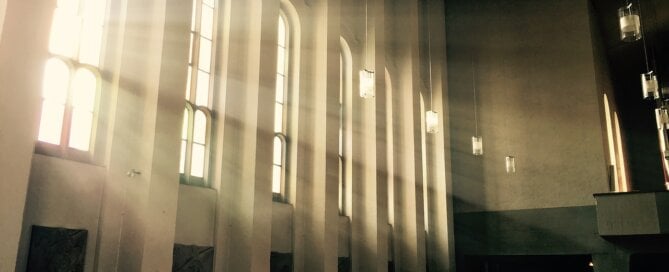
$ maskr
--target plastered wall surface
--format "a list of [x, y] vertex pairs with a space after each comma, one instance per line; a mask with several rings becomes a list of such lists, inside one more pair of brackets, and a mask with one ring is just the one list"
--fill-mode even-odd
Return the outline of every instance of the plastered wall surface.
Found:
[[[447, 3], [447, 32], [450, 39], [447, 47], [449, 74], [452, 162], [456, 212], [492, 210], [504, 210], [593, 205], [592, 193], [608, 191], [599, 103], [589, 17], [588, 1], [582, 0], [558, 1], [475, 1], [454, 0]], [[472, 156], [471, 138], [476, 132], [474, 113], [474, 83], [477, 91], [477, 110], [478, 132], [483, 138], [484, 156]], [[506, 174], [505, 157], [509, 155], [515, 157], [517, 171], [513, 174]]]
[[30, 185], [27, 198], [27, 202], [17, 267], [18, 272], [25, 269], [30, 239], [30, 233], [32, 225], [88, 230], [85, 263], [85, 271], [95, 271], [94, 264], [97, 240], [102, 190], [105, 177], [105, 168], [99, 166], [66, 160], [59, 158], [35, 154], [33, 158], [30, 179]]
[[217, 199], [217, 193], [214, 189], [185, 185], [181, 184], [179, 188], [178, 204], [175, 234], [175, 243], [187, 245], [209, 246], [213, 246], [214, 240], [214, 230], [215, 214]]

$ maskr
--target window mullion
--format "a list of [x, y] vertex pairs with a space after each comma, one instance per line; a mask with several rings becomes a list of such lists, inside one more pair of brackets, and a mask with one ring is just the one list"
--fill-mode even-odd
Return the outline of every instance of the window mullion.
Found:
[[184, 174], [186, 178], [187, 183], [190, 183], [191, 176], [192, 154], [193, 144], [194, 122], [194, 117], [197, 110], [194, 106], [193, 109], [190, 113], [188, 117], [189, 118], [188, 122], [188, 126], [186, 142], [185, 160], [184, 165]]
[[73, 107], [72, 103], [73, 85], [73, 81], [77, 71], [78, 70], [70, 68], [71, 69], [70, 76], [68, 80], [67, 92], [65, 100], [63, 118], [63, 123], [60, 142], [60, 146], [64, 149], [69, 149], [69, 144], [70, 134], [72, 122], [72, 113]]
[[67, 102], [64, 108], [63, 120], [63, 124], [60, 142], [60, 145], [65, 148], [69, 148], [69, 143], [70, 133], [72, 122], [72, 106], [68, 103]]
[[199, 38], [199, 34], [197, 31], [193, 32], [193, 44], [192, 61], [190, 65], [191, 67], [191, 74], [189, 75], [191, 78], [189, 89], [190, 87], [190, 93], [189, 102], [195, 103], [197, 94], [197, 86], [199, 83], [197, 79], [197, 75], [199, 70], [198, 66], [199, 64], [199, 44], [200, 46]]
[[[212, 115], [209, 109], [205, 107], [201, 109], [205, 115], [206, 126], [205, 137], [204, 145], [205, 155], [203, 170], [203, 179], [206, 185], [207, 181], [208, 183], [209, 164], [211, 157], [210, 149], [211, 135], [212, 119], [213, 121]], [[210, 87], [211, 89], [211, 84]]]
[[280, 192], [282, 197], [285, 197], [286, 193], [286, 175], [287, 163], [286, 165], [287, 159], [287, 140], [286, 135], [282, 134], [281, 135], [282, 140], [281, 157], [281, 163], [280, 188]]

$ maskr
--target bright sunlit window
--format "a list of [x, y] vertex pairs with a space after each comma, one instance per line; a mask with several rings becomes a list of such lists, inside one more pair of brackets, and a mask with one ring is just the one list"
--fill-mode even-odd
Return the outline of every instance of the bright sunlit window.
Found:
[[339, 193], [338, 197], [339, 211], [340, 215], [350, 215], [351, 180], [347, 175], [347, 167], [350, 167], [350, 163], [347, 159], [349, 148], [347, 144], [349, 132], [347, 126], [347, 120], [350, 120], [350, 116], [346, 116], [350, 109], [348, 102], [352, 94], [352, 77], [353, 73], [351, 52], [347, 42], [343, 37], [340, 37], [340, 56], [339, 80], [340, 84], [339, 93], [339, 148], [338, 153], [339, 169], [338, 173]]
[[612, 184], [613, 190], [617, 192], [624, 192], [629, 191], [622, 143], [622, 139], [620, 131], [620, 124], [619, 124], [617, 112], [611, 109], [608, 96], [605, 93], [603, 96], [605, 116], [606, 127], [609, 158], [609, 165], [611, 172], [609, 173]]
[[273, 160], [272, 192], [276, 195], [282, 195], [285, 176], [286, 140], [286, 125], [284, 121], [286, 118], [286, 93], [288, 62], [287, 64], [288, 46], [288, 33], [286, 19], [282, 14], [279, 18], [278, 25], [277, 60], [276, 87], [275, 102], [275, 114], [274, 127], [275, 137], [274, 136]]
[[345, 188], [345, 183], [344, 156], [344, 113], [343, 103], [344, 97], [344, 64], [343, 57], [340, 53], [340, 59], [339, 80], [340, 84], [339, 93], [339, 120], [338, 143], [338, 180], [339, 186], [338, 205], [340, 214], [344, 214], [345, 194], [344, 192]]
[[106, 1], [100, 0], [59, 0], [55, 9], [49, 39], [49, 51], [51, 56], [46, 62], [43, 75], [42, 96], [42, 108], [38, 140], [52, 145], [84, 151], [90, 151], [97, 112], [97, 98], [99, 94], [101, 77], [99, 70], [106, 6]]
[[210, 135], [210, 130], [212, 119], [211, 109], [212, 91], [212, 77], [214, 44], [215, 22], [215, 0], [193, 0], [193, 6], [191, 18], [189, 56], [189, 62], [187, 70], [187, 82], [185, 99], [186, 103], [182, 128], [181, 153], [179, 169], [181, 183], [200, 186], [208, 186], [207, 179], [209, 157]]

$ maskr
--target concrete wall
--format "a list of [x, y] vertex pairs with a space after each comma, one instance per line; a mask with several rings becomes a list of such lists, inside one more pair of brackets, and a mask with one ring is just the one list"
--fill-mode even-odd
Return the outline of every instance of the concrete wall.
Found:
[[596, 210], [594, 206], [521, 210], [511, 211], [458, 213], [456, 220], [456, 243], [459, 255], [516, 255], [520, 254], [535, 255], [568, 254], [587, 254], [599, 252], [604, 252], [609, 249], [609, 244], [597, 234]]
[[14, 271], [23, 221], [23, 217], [35, 140], [37, 136], [41, 100], [40, 96], [41, 86], [40, 80], [46, 57], [50, 24], [54, 2], [50, 1], [33, 1], [14, 0], [1, 2], [2, 39], [0, 41], [0, 80], [3, 84], [0, 88], [0, 151], [0, 171], [3, 175], [0, 184], [0, 237], [0, 271]]
[[[292, 224], [293, 216], [293, 207], [289, 204], [277, 202], [273, 202], [272, 211], [272, 240], [271, 251], [281, 253], [289, 253], [293, 252], [293, 246], [292, 242], [293, 238], [293, 228]], [[338, 234], [338, 246], [337, 257], [350, 257], [350, 219], [345, 216], [339, 216], [337, 224]]]
[[272, 223], [271, 252], [288, 253], [293, 251], [292, 243], [293, 237], [293, 209], [292, 205], [284, 203], [274, 202], [272, 204]]
[[345, 216], [339, 216], [338, 229], [338, 253], [337, 253], [339, 257], [350, 257], [350, 247], [351, 243], [350, 238], [351, 233], [350, 230], [350, 219]]
[[[456, 212], [491, 210], [505, 210], [593, 205], [592, 193], [608, 191], [599, 98], [601, 94], [597, 91], [588, 4], [586, 0], [552, 1], [477, 1], [453, 0], [447, 2], [447, 33], [449, 37], [448, 50], [452, 164]], [[478, 106], [478, 130], [483, 139], [484, 156], [475, 157], [471, 153], [471, 138], [475, 133], [472, 76], [476, 83]], [[505, 158], [508, 154], [516, 157], [516, 174], [505, 173]]]
[[17, 260], [17, 271], [22, 271], [26, 269], [30, 241], [31, 227], [35, 225], [51, 227], [59, 227], [73, 229], [86, 229], [88, 233], [86, 249], [85, 266], [84, 271], [96, 271], [94, 264], [98, 235], [102, 191], [105, 178], [105, 167], [76, 162], [59, 158], [35, 154], [33, 158], [30, 179], [30, 185], [28, 193], [19, 253]]
[[[0, 94], [0, 150], [0, 168], [11, 183], [1, 183], [0, 214], [3, 243], [0, 247], [0, 271], [13, 271], [19, 253], [19, 272], [25, 265], [26, 231], [32, 223], [89, 230], [86, 270], [161, 271], [169, 270], [174, 242], [216, 246], [215, 271], [265, 271], [269, 266], [269, 251], [292, 252], [296, 271], [335, 271], [338, 256], [349, 256], [356, 271], [386, 270], [390, 252], [388, 212], [402, 212], [402, 221], [409, 229], [397, 238], [408, 242], [401, 261], [408, 270], [423, 269], [426, 256], [423, 229], [422, 190], [414, 188], [421, 179], [418, 144], [421, 113], [416, 105], [419, 88], [418, 34], [405, 41], [402, 62], [393, 62], [393, 78], [401, 79], [402, 106], [395, 105], [385, 86], [386, 49], [395, 43], [384, 35], [395, 32], [392, 15], [407, 19], [403, 31], [417, 34], [418, 1], [369, 1], [369, 25], [362, 20], [366, 8], [363, 2], [350, 0], [304, 1], [219, 1], [216, 58], [219, 62], [213, 67], [214, 87], [210, 181], [214, 190], [178, 186], [179, 141], [187, 64], [190, 5], [182, 0], [110, 1], [101, 69], [102, 88], [92, 154], [94, 165], [34, 154], [34, 146], [38, 125], [42, 71], [45, 60], [54, 1], [11, 0], [2, 2], [0, 60], [14, 65], [0, 67], [1, 82], [10, 82]], [[288, 181], [287, 203], [272, 203], [271, 180], [271, 156], [266, 156], [273, 144], [273, 113], [276, 71], [276, 25], [280, 8], [292, 17], [293, 54], [290, 111]], [[348, 217], [339, 216], [337, 208], [337, 150], [339, 119], [339, 48], [342, 35], [352, 44], [350, 85], [357, 87], [357, 70], [373, 66], [376, 72], [377, 99], [362, 99], [354, 87], [347, 96], [348, 166], [348, 198]], [[389, 211], [388, 182], [405, 182], [406, 191], [400, 193], [407, 198], [398, 209]], [[445, 164], [444, 143], [437, 143], [432, 162], [441, 167], [433, 173], [435, 185], [446, 183]], [[400, 135], [406, 136], [406, 156], [392, 157], [392, 147]], [[401, 179], [393, 181], [391, 165], [406, 167]], [[434, 214], [445, 210], [446, 204], [438, 201], [427, 207]], [[445, 69], [435, 68], [435, 88], [440, 88]], [[434, 199], [447, 199], [444, 187], [434, 191]], [[394, 117], [401, 117], [403, 126], [389, 129]], [[435, 29], [443, 31], [442, 13], [432, 19], [440, 24]], [[126, 175], [134, 168], [140, 175]], [[27, 23], [24, 18], [37, 18]], [[23, 237], [21, 250], [18, 237]]]
[[[448, 63], [449, 71], [452, 170], [454, 182], [456, 247], [459, 270], [466, 270], [465, 256], [516, 255], [592, 255], [595, 271], [628, 271], [629, 254], [642, 248], [654, 250], [639, 238], [629, 238], [636, 242], [605, 240], [597, 233], [597, 215], [592, 194], [610, 191], [606, 169], [608, 158], [602, 94], [612, 92], [611, 76], [589, 0], [509, 1], [483, 0], [479, 1], [449, 0], [447, 4]], [[478, 104], [478, 131], [483, 138], [484, 154], [478, 157], [471, 155], [471, 137], [475, 132], [474, 116], [473, 79], [476, 85]], [[508, 155], [516, 156], [516, 173], [506, 174], [503, 159]], [[635, 248], [624, 243], [644, 246]]]
[[179, 244], [205, 246], [213, 246], [214, 242], [214, 230], [215, 214], [217, 199], [217, 193], [214, 189], [183, 185], [179, 185], [179, 191], [174, 242]]

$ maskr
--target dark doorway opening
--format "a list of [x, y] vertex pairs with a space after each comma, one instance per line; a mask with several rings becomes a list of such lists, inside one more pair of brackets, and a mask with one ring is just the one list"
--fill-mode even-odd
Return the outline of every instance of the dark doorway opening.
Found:
[[593, 272], [593, 268], [590, 266], [591, 260], [591, 255], [518, 255], [496, 256], [475, 256], [469, 255], [465, 257], [465, 272], [534, 272], [538, 271], [547, 272], [562, 272], [566, 271], [575, 272]]
[[660, 253], [656, 254], [632, 254], [630, 257], [630, 272], [664, 272], [669, 271], [669, 253]]

